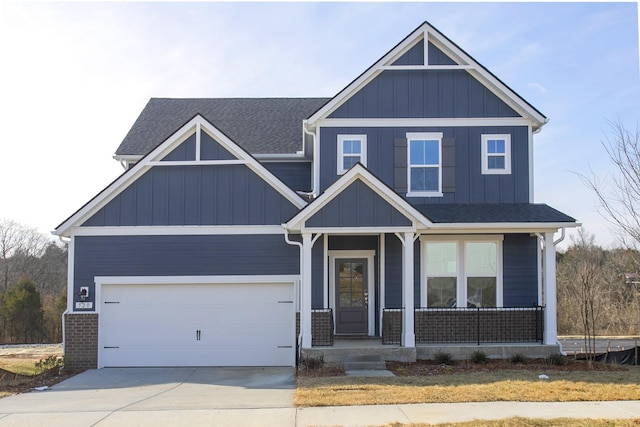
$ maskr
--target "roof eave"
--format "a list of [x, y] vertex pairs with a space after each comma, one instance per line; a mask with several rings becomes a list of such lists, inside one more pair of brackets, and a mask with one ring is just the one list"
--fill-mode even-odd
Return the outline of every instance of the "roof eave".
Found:
[[532, 233], [539, 232], [547, 232], [565, 228], [574, 228], [582, 226], [577, 222], [499, 222], [495, 223], [434, 223], [430, 228], [419, 230], [422, 233], [439, 233], [444, 231], [457, 233], [468, 232], [491, 232], [495, 233], [504, 232], [528, 232]]

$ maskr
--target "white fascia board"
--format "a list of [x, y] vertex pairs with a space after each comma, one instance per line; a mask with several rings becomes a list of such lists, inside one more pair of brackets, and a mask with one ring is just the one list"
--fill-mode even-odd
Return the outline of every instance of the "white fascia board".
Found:
[[105, 227], [79, 227], [74, 231], [74, 236], [110, 236], [125, 235], [129, 236], [134, 235], [240, 235], [283, 235], [284, 231], [281, 225], [231, 225], [227, 226], [127, 226]]
[[315, 126], [316, 121], [327, 116], [348, 99], [356, 92], [372, 80], [383, 71], [383, 67], [388, 66], [396, 58], [402, 55], [423, 38], [425, 38], [425, 31], [427, 24], [422, 25], [386, 54], [341, 91], [320, 109], [307, 119], [310, 126]]
[[303, 227], [300, 229], [300, 233], [306, 233], [339, 234], [350, 234], [348, 235], [356, 234], [361, 235], [365, 234], [370, 235], [378, 235], [386, 233], [395, 233], [416, 232], [416, 227], [403, 227], [381, 226], [379, 227]]
[[[270, 172], [248, 153], [237, 145], [201, 116], [197, 115], [155, 148], [103, 190], [88, 203], [81, 208], [53, 231], [53, 235], [71, 236], [70, 229], [80, 225], [113, 199], [153, 166], [158, 164], [162, 158], [195, 132], [198, 126], [239, 159], [299, 209], [306, 206], [307, 202], [298, 195]], [[200, 164], [195, 161], [189, 164]]]
[[395, 67], [390, 64], [421, 40], [425, 40], [425, 51], [427, 42], [431, 42], [457, 62], [458, 66], [445, 66], [452, 69], [464, 69], [477, 79], [504, 102], [528, 118], [527, 124], [532, 124], [536, 130], [541, 127], [549, 120], [531, 106], [521, 97], [494, 76], [490, 72], [437, 30], [426, 22], [418, 28], [340, 92], [330, 101], [308, 119], [310, 125], [315, 126], [317, 121], [325, 118], [354, 94], [378, 75], [385, 70], [392, 69], [443, 69], [443, 67], [425, 65], [421, 66], [401, 66]]
[[429, 40], [437, 47], [457, 62], [474, 66], [468, 72], [475, 77], [502, 100], [522, 113], [523, 112], [537, 122], [537, 128], [541, 127], [547, 122], [547, 118], [542, 115], [528, 104], [525, 100], [504, 84], [489, 72], [480, 64], [460, 48], [434, 28], [425, 23], [429, 28]]
[[116, 285], [120, 284], [137, 285], [161, 285], [165, 284], [169, 285], [176, 284], [231, 284], [254, 283], [289, 283], [293, 284], [299, 279], [299, 275], [221, 275], [219, 276], [97, 276], [93, 279], [96, 285]]
[[225, 148], [238, 158], [246, 161], [246, 165], [254, 172], [273, 187], [277, 191], [299, 209], [307, 205], [306, 201], [274, 175], [261, 164], [254, 157], [231, 140], [214, 126], [201, 116], [195, 117], [201, 121], [202, 130], [206, 132]]
[[308, 159], [306, 159], [304, 153], [297, 153], [256, 153], [252, 154], [255, 159], [262, 161], [293, 161], [306, 160], [311, 161]]
[[382, 118], [378, 119], [372, 118], [350, 118], [322, 119], [317, 122], [318, 126], [327, 127], [457, 127], [480, 126], [531, 126], [531, 120], [520, 117], [496, 117], [492, 118]]
[[196, 125], [200, 120], [202, 116], [197, 116], [185, 124], [172, 135], [145, 156], [137, 163], [127, 170], [108, 186], [70, 217], [66, 221], [53, 231], [53, 235], [70, 236], [70, 228], [79, 226], [133, 183], [144, 173], [151, 168], [150, 163], [160, 160], [171, 149], [178, 145], [189, 137], [196, 129]]
[[429, 234], [436, 234], [444, 232], [459, 233], [469, 232], [474, 233], [486, 233], [515, 232], [519, 231], [524, 232], [552, 232], [562, 228], [568, 228], [581, 227], [580, 223], [571, 222], [567, 223], [562, 222], [558, 223], [517, 223], [441, 223], [433, 224], [429, 229], [419, 230], [420, 233]]
[[78, 227], [119, 194], [132, 182], [138, 178], [150, 168], [138, 163], [126, 171], [91, 200], [70, 217], [51, 233], [58, 236], [71, 237], [74, 233], [70, 232], [72, 227]]
[[121, 155], [113, 154], [112, 158], [117, 161], [124, 161], [130, 163], [135, 163], [139, 161], [143, 156], [144, 155]]
[[323, 192], [309, 207], [302, 210], [284, 225], [288, 229], [298, 229], [302, 228], [302, 223], [315, 214], [338, 195], [345, 189], [354, 182], [359, 179], [386, 201], [412, 221], [413, 226], [409, 231], [414, 231], [417, 226], [431, 227], [431, 223], [426, 217], [414, 208], [398, 195], [375, 177], [368, 170], [358, 163], [343, 175]]

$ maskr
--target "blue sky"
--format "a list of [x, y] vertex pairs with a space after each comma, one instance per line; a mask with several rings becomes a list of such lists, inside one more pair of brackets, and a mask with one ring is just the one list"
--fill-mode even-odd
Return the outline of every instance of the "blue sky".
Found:
[[3, 191], [0, 200], [0, 215], [49, 232], [121, 173], [122, 168], [111, 156], [150, 97], [288, 97], [333, 96], [426, 19], [551, 119], [536, 137], [534, 148], [535, 202], [544, 202], [578, 219], [602, 246], [614, 243], [604, 220], [596, 213], [596, 199], [575, 174], [593, 172], [603, 177], [612, 170], [601, 143], [608, 131], [607, 120], [619, 120], [634, 129], [640, 118], [640, 80], [638, 50], [638, 3], [155, 3], [0, 3], [0, 115], [3, 124], [0, 157]]

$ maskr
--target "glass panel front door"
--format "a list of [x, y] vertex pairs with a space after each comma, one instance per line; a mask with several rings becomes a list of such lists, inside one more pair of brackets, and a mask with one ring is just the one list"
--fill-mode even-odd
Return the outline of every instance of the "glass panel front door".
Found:
[[367, 266], [367, 259], [336, 259], [335, 269], [336, 273], [335, 281], [336, 287], [335, 293], [336, 297], [336, 334], [368, 334], [368, 289]]

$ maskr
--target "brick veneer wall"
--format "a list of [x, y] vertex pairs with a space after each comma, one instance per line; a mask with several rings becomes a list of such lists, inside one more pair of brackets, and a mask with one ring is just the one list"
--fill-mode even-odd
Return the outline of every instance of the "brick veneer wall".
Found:
[[[331, 309], [322, 309], [318, 310], [312, 310], [312, 346], [333, 346], [334, 342], [333, 338], [333, 315]], [[296, 339], [300, 333], [300, 312], [296, 312]]]
[[65, 328], [64, 345], [65, 369], [72, 371], [97, 368], [98, 346], [98, 314], [76, 314], [70, 313], [65, 315]]

